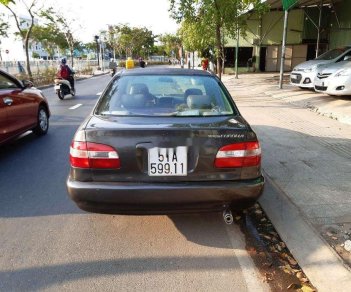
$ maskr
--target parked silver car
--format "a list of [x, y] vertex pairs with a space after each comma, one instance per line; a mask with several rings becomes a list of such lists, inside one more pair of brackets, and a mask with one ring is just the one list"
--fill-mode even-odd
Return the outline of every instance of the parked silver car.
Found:
[[304, 62], [296, 66], [291, 73], [290, 78], [290, 83], [295, 86], [302, 88], [314, 88], [314, 81], [318, 71], [320, 68], [327, 64], [334, 64], [340, 62], [344, 60], [351, 55], [351, 45], [346, 47], [333, 49], [321, 55], [315, 59]]
[[320, 68], [314, 81], [314, 87], [315, 91], [320, 92], [326, 93], [330, 95], [351, 95], [351, 56], [347, 58], [346, 56], [347, 60], [333, 64], [328, 65]]

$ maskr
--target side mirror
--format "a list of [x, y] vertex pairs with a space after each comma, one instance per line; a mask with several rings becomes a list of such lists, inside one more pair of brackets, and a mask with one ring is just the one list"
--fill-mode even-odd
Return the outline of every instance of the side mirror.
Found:
[[22, 82], [25, 88], [30, 88], [34, 86], [32, 82], [28, 80], [22, 80]]
[[351, 56], [345, 56], [344, 59], [344, 61], [351, 61]]

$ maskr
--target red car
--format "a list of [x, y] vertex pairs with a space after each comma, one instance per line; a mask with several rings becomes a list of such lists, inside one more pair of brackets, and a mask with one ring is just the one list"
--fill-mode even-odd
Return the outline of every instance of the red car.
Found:
[[50, 112], [48, 103], [41, 91], [33, 87], [31, 82], [27, 81], [20, 81], [13, 76], [1, 70], [0, 71], [0, 145], [1, 145], [13, 139], [31, 129], [36, 135], [43, 135], [47, 133], [49, 126], [49, 122]]

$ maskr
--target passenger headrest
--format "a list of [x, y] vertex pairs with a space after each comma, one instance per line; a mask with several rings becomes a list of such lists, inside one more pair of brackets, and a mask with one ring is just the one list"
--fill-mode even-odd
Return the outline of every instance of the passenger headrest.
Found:
[[144, 94], [133, 94], [135, 95], [124, 94], [121, 98], [121, 104], [126, 108], [137, 108], [144, 107], [146, 103], [146, 99]]

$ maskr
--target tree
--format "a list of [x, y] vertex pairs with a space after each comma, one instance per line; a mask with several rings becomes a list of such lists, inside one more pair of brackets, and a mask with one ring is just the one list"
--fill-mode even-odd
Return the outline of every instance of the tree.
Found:
[[8, 23], [3, 20], [4, 14], [0, 14], [0, 37], [8, 37], [7, 30], [8, 32], [9, 27]]
[[179, 36], [172, 34], [164, 34], [159, 37], [159, 41], [160, 41], [164, 48], [164, 50], [169, 57], [170, 55], [171, 57], [172, 53], [177, 54], [178, 51], [182, 44], [181, 45], [181, 40]]
[[46, 26], [36, 25], [33, 26], [31, 39], [37, 42], [40, 42], [47, 53], [48, 53], [49, 57], [53, 58], [54, 55], [57, 48], [60, 48], [60, 50], [64, 50], [68, 48], [68, 46], [66, 42], [64, 34], [57, 29], [56, 27], [51, 24], [50, 24]]
[[180, 22], [185, 21], [185, 29], [183, 32], [183, 38], [187, 40], [189, 45], [192, 45], [194, 49], [202, 45], [204, 40], [209, 39], [209, 46], [214, 40], [215, 51], [217, 62], [217, 72], [220, 79], [222, 71], [222, 62], [224, 53], [224, 31], [228, 37], [236, 38], [238, 29], [245, 26], [245, 22], [244, 13], [251, 9], [255, 9], [258, 13], [262, 13], [266, 11], [266, 5], [259, 0], [170, 0], [170, 9], [173, 18]]
[[124, 52], [126, 56], [133, 56], [133, 54], [143, 55], [145, 56], [146, 52], [152, 50], [156, 36], [151, 31], [144, 27], [131, 27], [126, 24], [120, 24], [118, 25], [113, 25], [109, 26], [108, 37], [108, 41], [115, 50], [120, 54], [121, 56]]
[[28, 74], [30, 80], [33, 81], [32, 73], [31, 71], [29, 59], [29, 42], [31, 34], [34, 24], [34, 18], [36, 11], [38, 0], [25, 1], [25, 0], [20, 1], [24, 6], [30, 17], [28, 20], [25, 20], [18, 15], [20, 14], [16, 12], [14, 7], [15, 2], [11, 0], [0, 0], [0, 3], [8, 9], [14, 18], [19, 35], [24, 43], [25, 52], [26, 56], [26, 67]]
[[77, 43], [73, 35], [73, 30], [72, 28], [73, 24], [73, 20], [69, 20], [62, 15], [62, 14], [55, 12], [53, 8], [51, 7], [47, 9], [42, 11], [41, 10], [40, 16], [41, 16], [48, 21], [48, 25], [52, 25], [56, 30], [64, 35], [67, 44], [70, 52], [71, 60], [71, 64], [73, 68], [74, 65], [74, 52], [75, 46]]

